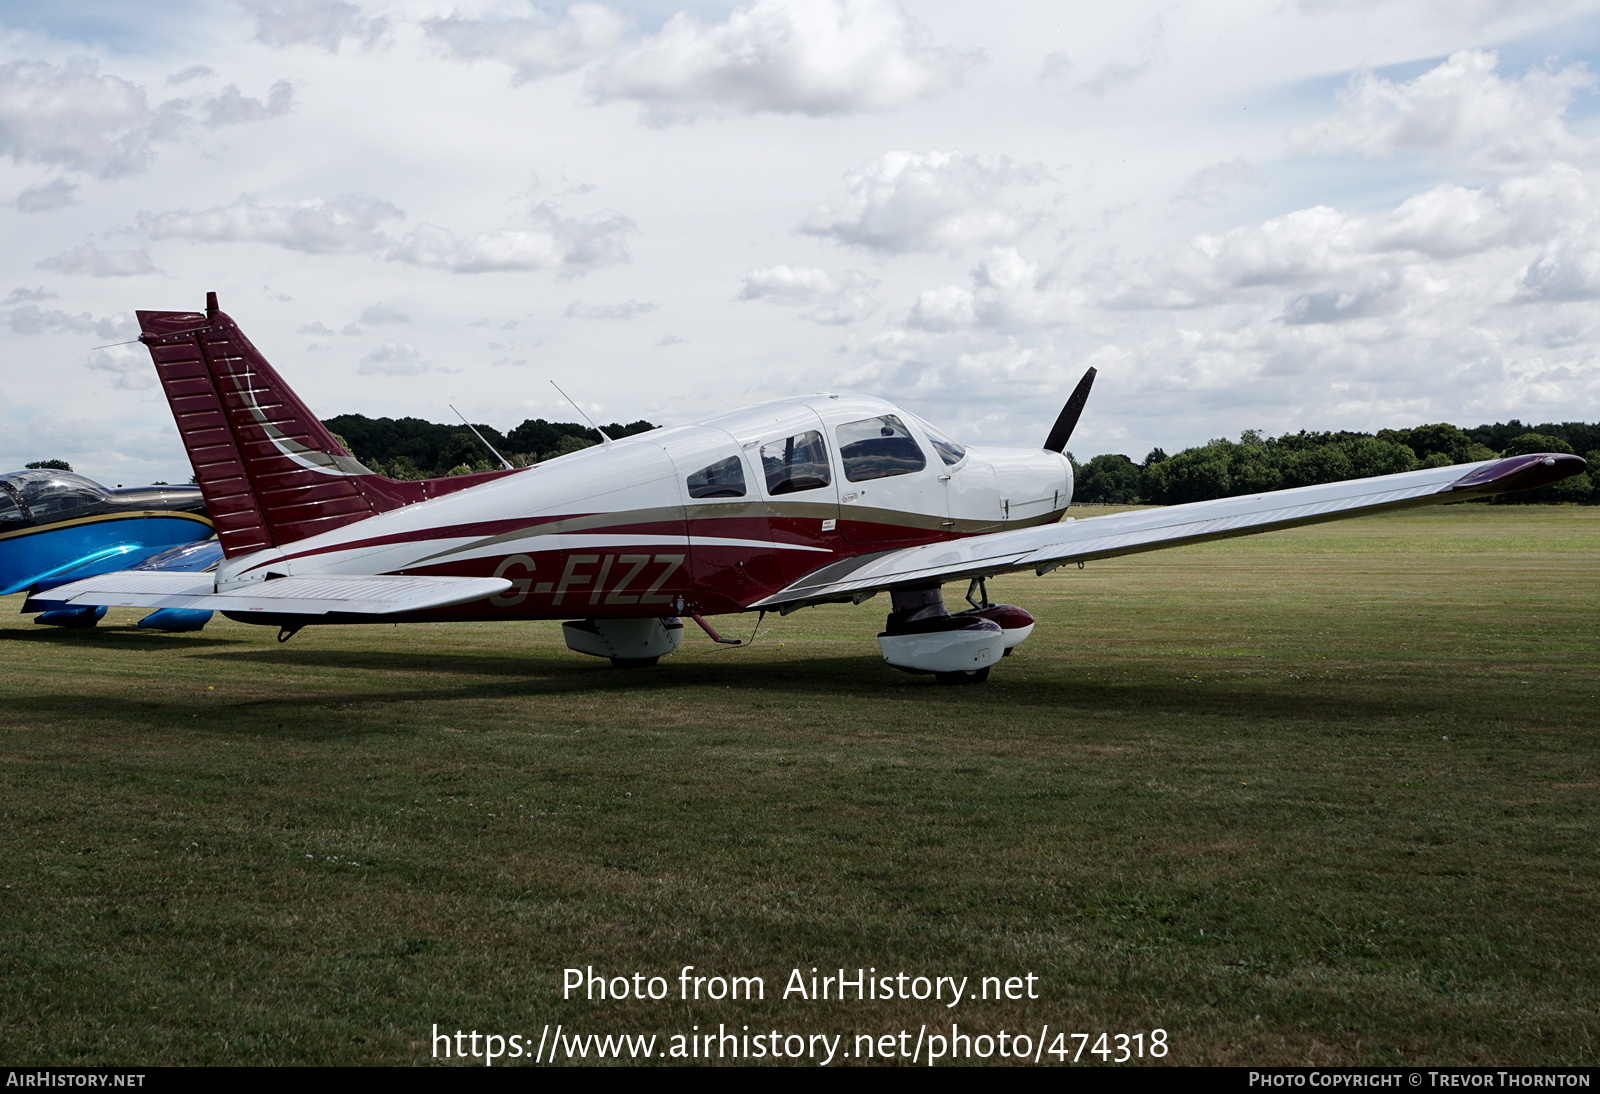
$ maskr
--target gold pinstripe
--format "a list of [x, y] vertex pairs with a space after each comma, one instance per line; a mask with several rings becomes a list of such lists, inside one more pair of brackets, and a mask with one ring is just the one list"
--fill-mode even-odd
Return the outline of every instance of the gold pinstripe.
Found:
[[120, 520], [137, 519], [151, 517], [166, 517], [193, 520], [209, 528], [213, 526], [208, 517], [192, 513], [166, 510], [149, 510], [104, 514], [61, 521], [45, 525], [38, 525], [10, 532], [0, 533], [0, 540], [16, 538], [73, 526]]

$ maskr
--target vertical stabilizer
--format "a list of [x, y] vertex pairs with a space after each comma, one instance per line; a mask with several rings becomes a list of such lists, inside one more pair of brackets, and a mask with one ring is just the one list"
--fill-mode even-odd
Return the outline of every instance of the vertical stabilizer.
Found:
[[505, 471], [422, 482], [397, 482], [373, 473], [351, 455], [301, 401], [228, 316], [217, 308], [216, 293], [208, 293], [205, 313], [138, 311], [142, 340], [151, 354], [226, 557], [301, 540], [381, 512], [503, 475]]

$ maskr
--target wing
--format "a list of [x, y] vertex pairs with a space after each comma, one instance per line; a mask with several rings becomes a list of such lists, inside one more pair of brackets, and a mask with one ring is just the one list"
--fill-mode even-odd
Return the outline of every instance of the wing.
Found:
[[134, 606], [156, 608], [317, 615], [339, 612], [379, 615], [447, 606], [492, 595], [512, 587], [507, 579], [395, 575], [373, 576], [295, 576], [266, 580], [223, 592], [215, 591], [213, 574], [134, 570], [116, 572], [68, 584], [52, 591], [53, 597], [77, 605]]
[[931, 585], [948, 581], [1032, 569], [1042, 574], [1067, 562], [1086, 561], [1246, 535], [1396, 509], [1428, 505], [1541, 486], [1581, 473], [1587, 465], [1579, 456], [1538, 454], [1375, 477], [1082, 519], [855, 557], [828, 565], [750, 607], [788, 611], [818, 602], [862, 600], [880, 590]]

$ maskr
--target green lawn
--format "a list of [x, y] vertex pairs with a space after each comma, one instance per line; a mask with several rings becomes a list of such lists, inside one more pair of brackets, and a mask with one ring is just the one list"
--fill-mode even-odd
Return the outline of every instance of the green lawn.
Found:
[[[964, 1031], [1168, 1032], [1171, 1063], [1596, 1063], [1600, 1029], [1600, 797], [1600, 509], [1457, 505], [996, 580], [990, 592], [1039, 616], [1037, 633], [981, 687], [945, 688], [886, 668], [875, 653], [884, 600], [769, 619], [753, 649], [721, 650], [698, 638], [655, 670], [620, 671], [564, 650], [556, 624], [314, 628], [279, 646], [272, 631], [218, 620], [197, 636], [143, 633], [121, 609], [92, 633], [37, 627], [0, 599], [0, 839], [0, 1063], [426, 1063], [432, 1026], [537, 1037], [546, 1022], [584, 1033], [688, 1033], [693, 1025], [847, 1035], [961, 1025]], [[807, 1002], [777, 997], [793, 967], [970, 976], [1036, 974], [1039, 999], [1010, 1002]], [[765, 1002], [563, 1002], [562, 969], [591, 965], [607, 974], [722, 974], [766, 977]], [[747, 636], [752, 619], [717, 622]]]

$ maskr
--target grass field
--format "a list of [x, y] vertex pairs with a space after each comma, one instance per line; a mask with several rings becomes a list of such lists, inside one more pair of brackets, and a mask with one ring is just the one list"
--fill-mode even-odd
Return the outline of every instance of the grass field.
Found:
[[[825, 607], [768, 622], [754, 648], [722, 651], [699, 639], [655, 670], [621, 671], [565, 651], [555, 624], [312, 629], [279, 646], [271, 630], [218, 621], [196, 636], [137, 632], [126, 609], [87, 634], [34, 626], [0, 599], [0, 822], [0, 1063], [427, 1063], [432, 1027], [537, 1036], [546, 1022], [584, 1033], [689, 1032], [693, 1025], [847, 1035], [960, 1024], [965, 1031], [1169, 1032], [1169, 1063], [1595, 1063], [1600, 1055], [1600, 509], [1458, 505], [997, 580], [990, 592], [1039, 616], [1037, 634], [982, 687], [942, 688], [884, 667], [873, 643], [885, 606]], [[1037, 977], [1037, 999], [1011, 1002], [809, 1002], [779, 997], [792, 968]], [[705, 974], [764, 976], [765, 1002], [562, 1000], [563, 968], [676, 978], [683, 964]]]

